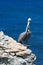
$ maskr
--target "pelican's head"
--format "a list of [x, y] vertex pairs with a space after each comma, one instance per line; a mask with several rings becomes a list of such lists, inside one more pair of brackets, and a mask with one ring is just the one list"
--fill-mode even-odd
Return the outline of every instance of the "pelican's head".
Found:
[[31, 18], [28, 18], [28, 22], [31, 22]]

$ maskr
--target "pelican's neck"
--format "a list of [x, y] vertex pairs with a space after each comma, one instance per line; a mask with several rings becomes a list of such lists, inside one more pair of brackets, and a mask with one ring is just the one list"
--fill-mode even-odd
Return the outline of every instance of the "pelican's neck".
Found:
[[30, 26], [28, 25], [30, 25], [30, 21], [28, 21], [26, 29], [26, 32], [29, 31]]
[[30, 22], [29, 20], [27, 26], [28, 24], [29, 26]]

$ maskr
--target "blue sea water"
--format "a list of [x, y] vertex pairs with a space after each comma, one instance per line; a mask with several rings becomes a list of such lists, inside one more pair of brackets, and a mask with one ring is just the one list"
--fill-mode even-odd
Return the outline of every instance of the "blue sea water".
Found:
[[5, 32], [4, 33], [10, 36], [16, 40], [18, 40], [18, 37], [21, 32], [25, 31], [27, 23], [28, 16], [29, 17], [33, 18], [32, 19], [32, 21], [30, 25], [30, 29], [32, 34], [31, 33], [31, 38], [29, 39], [27, 44], [29, 44], [31, 49], [32, 49], [33, 53], [35, 53], [37, 57], [36, 64], [37, 65], [43, 65], [43, 0], [0, 0], [0, 32], [1, 30]]

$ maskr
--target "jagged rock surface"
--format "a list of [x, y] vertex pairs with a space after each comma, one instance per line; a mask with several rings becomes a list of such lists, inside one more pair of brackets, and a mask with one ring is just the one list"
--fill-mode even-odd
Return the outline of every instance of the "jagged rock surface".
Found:
[[0, 65], [36, 65], [34, 63], [36, 59], [35, 53], [34, 55], [30, 49], [27, 49], [27, 47], [19, 43], [12, 38], [6, 35], [1, 31], [0, 34]]

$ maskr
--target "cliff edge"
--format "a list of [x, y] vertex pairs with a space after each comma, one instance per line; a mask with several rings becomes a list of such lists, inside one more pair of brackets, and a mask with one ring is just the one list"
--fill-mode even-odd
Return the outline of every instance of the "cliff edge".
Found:
[[34, 55], [32, 52], [32, 50], [28, 49], [27, 48], [27, 47], [23, 45], [20, 43], [19, 43], [12, 38], [6, 35], [1, 31], [0, 32], [0, 65], [35, 65], [35, 63], [34, 63], [36, 59], [35, 53]]

